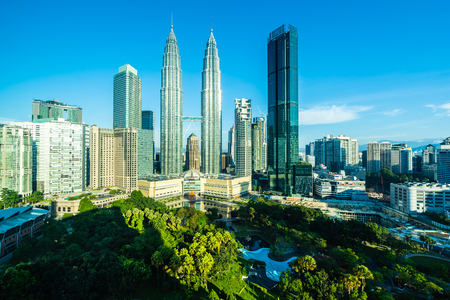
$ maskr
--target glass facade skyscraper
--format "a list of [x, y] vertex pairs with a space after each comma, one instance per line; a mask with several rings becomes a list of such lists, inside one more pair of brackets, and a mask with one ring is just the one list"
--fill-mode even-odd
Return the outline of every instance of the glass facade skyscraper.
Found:
[[137, 70], [130, 65], [127, 64], [119, 68], [119, 72], [114, 77], [114, 85], [113, 96], [114, 100], [113, 119], [113, 128], [132, 128], [141, 129], [142, 97], [142, 84], [141, 80], [137, 75]]
[[281, 191], [289, 195], [292, 193], [292, 183], [290, 181], [292, 170], [292, 165], [298, 162], [299, 150], [298, 137], [298, 40], [297, 29], [291, 25], [287, 26], [283, 25], [270, 33], [267, 43], [268, 59], [268, 115], [267, 122], [268, 144], [268, 156], [267, 158], [270, 188]]
[[160, 111], [161, 121], [161, 140], [160, 144], [161, 152], [161, 174], [180, 174], [182, 171], [182, 131], [183, 97], [182, 86], [182, 73], [180, 61], [179, 49], [177, 45], [177, 41], [172, 26], [171, 30], [167, 38], [163, 58], [163, 64], [161, 78], [161, 89], [160, 93], [161, 101]]
[[205, 51], [205, 56], [203, 62], [202, 82], [201, 103], [202, 124], [201, 129], [202, 140], [201, 145], [201, 169], [204, 174], [217, 174], [221, 172], [222, 135], [222, 99], [221, 82], [220, 61], [218, 55], [217, 45], [211, 28], [211, 33], [207, 43], [207, 47]]
[[146, 110], [142, 111], [142, 129], [150, 130], [154, 130], [155, 121], [154, 112], [150, 110]]

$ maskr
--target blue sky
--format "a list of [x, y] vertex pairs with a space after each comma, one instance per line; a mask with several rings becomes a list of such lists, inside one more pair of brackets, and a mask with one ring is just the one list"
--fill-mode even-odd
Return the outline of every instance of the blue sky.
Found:
[[168, 2], [140, 1], [17, 1], [0, 1], [0, 67], [0, 122], [11, 120], [27, 121], [31, 119], [32, 99], [56, 99], [83, 107], [83, 122], [107, 128], [112, 128], [112, 100], [113, 77], [119, 67], [127, 63], [136, 68], [143, 82], [143, 108], [156, 111], [156, 145], [159, 146], [159, 104], [160, 74], [165, 41], [170, 29], [170, 15], [173, 10], [175, 32], [180, 50], [183, 74], [184, 116], [199, 116], [202, 62], [209, 33], [211, 15], [221, 61], [223, 100], [223, 149], [227, 140], [226, 132], [234, 122], [234, 98], [252, 98], [254, 116], [267, 112], [267, 81], [266, 46], [268, 34], [283, 23], [298, 27], [299, 46], [300, 147], [327, 134], [343, 134], [359, 140], [361, 145], [374, 140], [410, 141], [431, 138], [438, 140], [450, 135], [450, 1], [172, 1]]

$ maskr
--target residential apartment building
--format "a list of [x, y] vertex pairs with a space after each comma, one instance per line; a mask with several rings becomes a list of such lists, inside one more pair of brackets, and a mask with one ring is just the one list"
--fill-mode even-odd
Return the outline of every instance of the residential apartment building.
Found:
[[382, 170], [387, 168], [391, 168], [391, 154], [392, 144], [388, 142], [384, 142], [380, 143], [376, 142], [368, 142], [367, 145], [367, 172], [372, 173], [376, 173]]
[[32, 137], [30, 129], [12, 125], [6, 125], [0, 124], [0, 190], [4, 188], [13, 190], [23, 197], [32, 194], [32, 161], [33, 157], [32, 152]]
[[46, 195], [80, 192], [85, 190], [89, 183], [90, 172], [89, 167], [90, 130], [88, 125], [68, 122], [61, 118], [57, 119], [38, 119], [31, 122], [12, 122], [9, 124], [30, 129], [33, 140], [33, 149], [32, 176], [33, 190], [41, 191]]

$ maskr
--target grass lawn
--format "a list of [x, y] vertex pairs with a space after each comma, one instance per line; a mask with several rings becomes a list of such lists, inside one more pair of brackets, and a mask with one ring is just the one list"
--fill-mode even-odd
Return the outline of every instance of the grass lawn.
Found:
[[438, 258], [424, 257], [417, 256], [415, 257], [408, 258], [417, 265], [423, 266], [426, 267], [431, 267], [431, 265], [432, 263], [437, 264], [442, 264], [446, 266], [446, 267], [450, 269], [450, 262], [448, 261], [442, 260]]

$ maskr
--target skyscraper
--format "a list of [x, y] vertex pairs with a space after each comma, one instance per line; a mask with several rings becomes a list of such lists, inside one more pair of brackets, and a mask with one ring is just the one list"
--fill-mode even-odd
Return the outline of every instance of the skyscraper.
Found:
[[252, 125], [252, 167], [253, 171], [257, 171], [266, 170], [267, 160], [267, 152], [266, 129], [266, 122], [264, 117], [254, 117]]
[[32, 120], [44, 119], [53, 118], [64, 118], [66, 121], [74, 123], [82, 123], [82, 109], [75, 105], [70, 105], [63, 103], [56, 99], [45, 101], [41, 100], [33, 99]]
[[450, 184], [450, 137], [447, 137], [437, 148], [437, 180], [439, 183], [443, 183]]
[[235, 136], [236, 140], [235, 145], [235, 173], [240, 177], [244, 177], [251, 176], [252, 172], [252, 156], [251, 133], [251, 100], [242, 98], [243, 99], [235, 99]]
[[291, 194], [292, 185], [289, 181], [289, 175], [292, 171], [292, 165], [297, 163], [299, 149], [298, 142], [298, 42], [297, 29], [291, 25], [287, 26], [283, 25], [270, 33], [267, 43], [268, 59], [268, 117], [267, 122], [268, 144], [268, 158], [267, 158], [269, 178], [269, 184], [272, 189], [283, 191], [287, 194]]
[[137, 75], [137, 70], [130, 65], [127, 64], [120, 67], [117, 74], [114, 77], [114, 85], [113, 96], [114, 100], [113, 121], [113, 128], [132, 128], [141, 129], [142, 99], [142, 84], [141, 80]]
[[393, 144], [391, 150], [391, 167], [392, 171], [396, 174], [400, 174], [401, 173], [400, 168], [400, 149], [408, 146], [407, 145], [407, 144], [402, 143], [400, 144]]
[[231, 158], [230, 161], [230, 165], [234, 165], [235, 157], [235, 126], [233, 123], [233, 126], [229, 129], [228, 134], [228, 154], [229, 154]]
[[345, 136], [346, 135], [340, 135], [337, 137], [333, 137], [333, 135], [326, 135], [324, 138], [316, 140], [314, 146], [315, 162], [316, 166], [322, 164], [332, 171], [338, 171], [342, 170], [347, 166], [355, 166], [359, 164], [358, 141]]
[[160, 113], [161, 119], [161, 140], [160, 144], [161, 152], [161, 174], [178, 174], [182, 172], [182, 119], [183, 110], [182, 73], [180, 63], [179, 49], [177, 45], [177, 41], [173, 29], [171, 25], [171, 30], [167, 38], [163, 58], [163, 64], [161, 78], [161, 89], [160, 93], [161, 101]]
[[201, 102], [201, 113], [202, 117], [201, 134], [201, 168], [203, 173], [208, 174], [219, 174], [221, 170], [222, 136], [222, 98], [221, 83], [220, 60], [218, 56], [218, 51], [216, 42], [211, 28], [210, 36], [208, 40], [203, 61], [202, 83]]
[[186, 154], [186, 170], [200, 170], [200, 157], [199, 140], [197, 136], [193, 133], [188, 137], [187, 141]]
[[143, 110], [142, 113], [142, 129], [149, 130], [154, 130], [155, 124], [155, 115], [153, 111], [149, 110]]
[[375, 173], [387, 168], [391, 168], [391, 152], [392, 144], [388, 142], [384, 142], [380, 143], [376, 142], [368, 142], [367, 145], [367, 172], [371, 173]]

